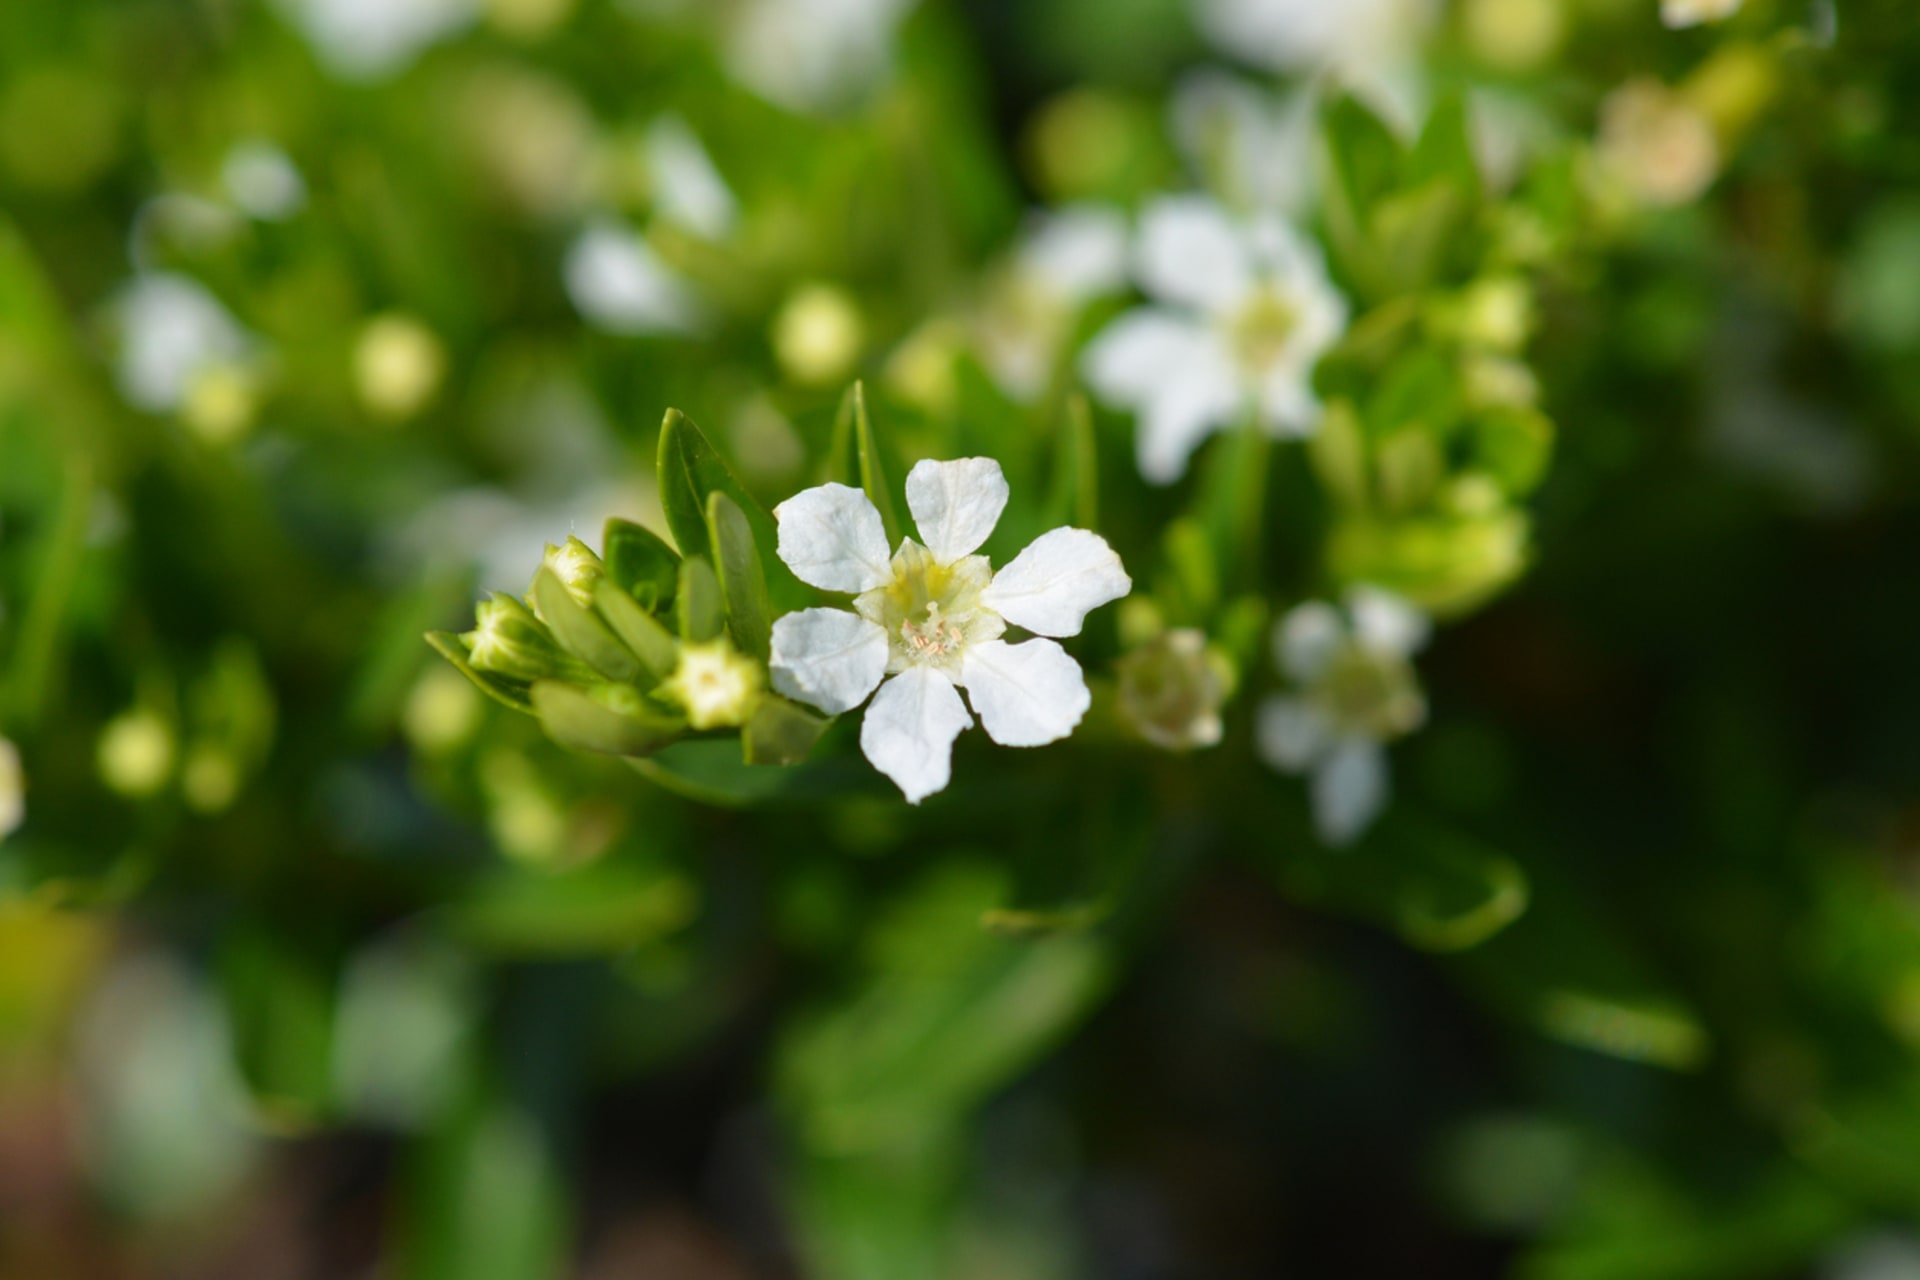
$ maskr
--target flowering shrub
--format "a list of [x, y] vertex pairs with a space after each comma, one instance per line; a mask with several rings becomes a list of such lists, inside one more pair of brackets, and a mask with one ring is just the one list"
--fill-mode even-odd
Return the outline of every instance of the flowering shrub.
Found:
[[1920, 45], [1902, 6], [1773, 0], [239, 0], [0, 9], [0, 1275], [338, 1274], [493, 1280], [604, 1276], [1039, 1277], [1182, 1274], [1883, 1277], [1911, 1272], [1920, 950], [1912, 858], [1911, 544], [1920, 218], [1909, 161]]

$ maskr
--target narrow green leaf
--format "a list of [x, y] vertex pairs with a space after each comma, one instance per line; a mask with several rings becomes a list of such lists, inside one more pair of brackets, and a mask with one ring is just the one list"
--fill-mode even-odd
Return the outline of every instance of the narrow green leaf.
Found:
[[455, 634], [442, 631], [432, 631], [425, 634], [426, 641], [485, 693], [496, 700], [516, 710], [531, 713], [532, 704], [524, 687], [489, 673], [480, 672], [471, 666], [466, 649]]
[[685, 723], [647, 708], [637, 692], [623, 685], [606, 685], [585, 689], [555, 681], [537, 681], [531, 688], [531, 702], [544, 730], [554, 741], [572, 749], [624, 756], [644, 755], [671, 743], [685, 732]]
[[852, 389], [855, 437], [861, 488], [880, 512], [890, 548], [897, 546], [902, 536], [902, 528], [880, 454], [867, 406], [863, 382], [856, 381]]
[[673, 634], [621, 587], [610, 580], [602, 580], [595, 588], [595, 607], [601, 618], [637, 657], [650, 678], [656, 682], [670, 674], [678, 662], [678, 644]]
[[725, 624], [724, 604], [719, 580], [710, 563], [702, 556], [689, 555], [682, 561], [677, 596], [678, 620], [681, 638], [685, 641], [698, 643], [712, 639], [720, 634]]
[[683, 556], [711, 555], [711, 545], [706, 523], [706, 496], [714, 491], [724, 492], [746, 511], [756, 507], [718, 453], [697, 426], [677, 410], [668, 409], [661, 429], [658, 458], [658, 479], [666, 520]]
[[1215, 561], [1227, 586], [1250, 585], [1258, 581], [1262, 556], [1262, 529], [1271, 443], [1261, 423], [1251, 414], [1232, 432], [1216, 444], [1208, 457], [1198, 499], [1198, 516], [1214, 549]]
[[716, 491], [708, 495], [707, 520], [727, 622], [740, 649], [764, 663], [770, 656], [771, 615], [764, 569], [745, 514], [735, 502], [724, 493]]
[[1075, 393], [1066, 402], [1064, 425], [1056, 436], [1053, 490], [1049, 503], [1050, 527], [1063, 523], [1090, 530], [1097, 529], [1098, 501], [1097, 444], [1090, 407], [1084, 395]]
[[609, 577], [629, 594], [646, 612], [658, 614], [671, 604], [677, 583], [679, 556], [663, 539], [644, 527], [619, 518], [607, 520], [604, 533], [602, 557]]
[[551, 630], [561, 647], [610, 680], [631, 681], [640, 674], [641, 665], [638, 659], [591, 610], [579, 603], [560, 580], [549, 570], [543, 568], [536, 575], [533, 588], [534, 600], [541, 618]]
[[883, 796], [891, 785], [863, 760], [846, 756], [827, 757], [784, 768], [766, 768], [744, 762], [742, 752], [730, 739], [695, 739], [676, 742], [655, 755], [627, 761], [637, 772], [668, 791], [703, 804], [731, 808], [770, 806], [816, 807], [825, 798], [840, 795]]
[[832, 720], [785, 698], [769, 695], [763, 699], [742, 733], [743, 756], [746, 763], [754, 765], [796, 765], [806, 758]]

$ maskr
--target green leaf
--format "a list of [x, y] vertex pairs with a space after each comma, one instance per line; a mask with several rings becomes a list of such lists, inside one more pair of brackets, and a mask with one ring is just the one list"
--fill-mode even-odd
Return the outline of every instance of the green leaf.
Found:
[[1436, 179], [1452, 184], [1470, 200], [1477, 198], [1480, 188], [1480, 169], [1472, 143], [1468, 117], [1462, 97], [1456, 93], [1449, 93], [1433, 106], [1405, 165], [1404, 182], [1410, 188]]
[[723, 492], [745, 511], [758, 512], [758, 504], [746, 493], [719, 454], [696, 425], [677, 410], [668, 409], [661, 429], [658, 457], [658, 481], [667, 523], [684, 557], [713, 555], [706, 517], [708, 494]]
[[1096, 529], [1098, 520], [1098, 482], [1096, 437], [1089, 405], [1084, 395], [1075, 393], [1067, 399], [1064, 427], [1056, 437], [1052, 495], [1047, 506], [1051, 516], [1049, 527], [1067, 524], [1090, 530]]
[[[836, 423], [836, 438], [848, 433], [842, 423], [850, 424], [853, 450], [851, 474], [857, 475], [859, 486], [880, 513], [890, 548], [896, 546], [902, 535], [902, 528], [872, 426], [862, 382], [856, 381], [843, 399]], [[844, 460], [846, 456], [844, 446], [835, 460]]]
[[678, 664], [678, 643], [670, 631], [620, 586], [610, 579], [604, 579], [595, 586], [594, 603], [600, 617], [627, 647], [632, 650], [651, 679], [656, 682], [667, 677]]
[[684, 722], [647, 707], [638, 692], [625, 685], [606, 685], [585, 689], [555, 681], [537, 681], [531, 688], [532, 707], [548, 736], [561, 745], [577, 750], [631, 757], [648, 754], [676, 740], [687, 730]]
[[562, 874], [511, 871], [492, 875], [446, 909], [448, 930], [459, 940], [490, 952], [532, 957], [550, 957], [615, 953], [660, 940], [685, 927], [697, 914], [699, 890], [682, 875], [609, 862]]
[[608, 575], [649, 613], [660, 613], [670, 606], [677, 585], [679, 556], [663, 539], [644, 527], [619, 518], [607, 520], [604, 533], [602, 558]]
[[720, 582], [710, 563], [702, 556], [690, 555], [682, 561], [677, 599], [678, 623], [682, 640], [697, 643], [713, 639], [721, 633], [725, 624], [725, 612]]
[[795, 765], [804, 760], [822, 735], [832, 723], [832, 719], [784, 698], [771, 695], [764, 697], [741, 734], [745, 763], [753, 765]]
[[1249, 414], [1242, 423], [1218, 442], [1208, 456], [1197, 502], [1199, 519], [1205, 529], [1224, 582], [1228, 585], [1250, 585], [1258, 581], [1262, 556], [1262, 528], [1271, 443], [1258, 418]]
[[641, 672], [640, 661], [591, 610], [581, 604], [551, 570], [543, 568], [536, 574], [533, 586], [533, 598], [541, 619], [550, 629], [561, 647], [610, 680], [624, 682], [634, 680]]
[[744, 511], [725, 494], [717, 491], [708, 495], [707, 521], [722, 598], [729, 627], [739, 648], [764, 663], [770, 658], [770, 606], [764, 570]]
[[645, 777], [673, 793], [703, 804], [732, 808], [771, 806], [817, 807], [823, 799], [838, 795], [898, 796], [891, 786], [862, 760], [847, 757], [827, 758], [776, 770], [746, 763], [739, 748], [729, 739], [687, 739], [646, 758], [630, 759], [629, 764]]
[[568, 1192], [549, 1136], [533, 1115], [491, 1089], [473, 1089], [470, 1097], [441, 1117], [432, 1133], [414, 1148], [400, 1242], [402, 1260], [399, 1273], [413, 1280], [547, 1280], [563, 1271], [569, 1236]]
[[455, 634], [442, 631], [432, 631], [425, 634], [427, 642], [485, 693], [496, 700], [516, 710], [531, 713], [532, 705], [525, 687], [489, 673], [481, 672], [471, 666], [466, 648]]
[[334, 983], [330, 966], [267, 926], [257, 924], [238, 931], [224, 947], [219, 968], [234, 1029], [234, 1058], [249, 1088], [267, 1114], [281, 1124], [307, 1125], [321, 1120], [330, 1111], [332, 1098], [331, 1064], [334, 1033]]

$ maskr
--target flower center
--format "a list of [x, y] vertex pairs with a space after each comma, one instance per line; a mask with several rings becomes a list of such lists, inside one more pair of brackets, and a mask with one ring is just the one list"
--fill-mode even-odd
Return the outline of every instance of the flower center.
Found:
[[1394, 740], [1418, 727], [1425, 717], [1425, 703], [1410, 665], [1403, 658], [1370, 652], [1356, 645], [1348, 645], [1330, 661], [1313, 692], [1326, 715], [1340, 729], [1382, 741]]
[[1289, 298], [1272, 286], [1260, 288], [1228, 321], [1228, 339], [1237, 361], [1245, 372], [1261, 374], [1272, 368], [1286, 353], [1298, 324], [1298, 311]]
[[993, 577], [985, 556], [968, 556], [947, 565], [939, 564], [925, 548], [907, 539], [891, 562], [893, 580], [856, 598], [855, 610], [887, 631], [890, 647], [888, 672], [897, 672], [916, 665], [930, 665], [952, 672], [969, 645], [997, 638], [1005, 629], [1001, 617], [980, 603], [980, 596]]

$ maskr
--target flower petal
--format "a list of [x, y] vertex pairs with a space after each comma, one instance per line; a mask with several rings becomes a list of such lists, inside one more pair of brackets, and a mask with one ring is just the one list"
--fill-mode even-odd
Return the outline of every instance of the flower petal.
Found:
[[1080, 632], [1087, 611], [1127, 595], [1132, 584], [1118, 556], [1100, 535], [1074, 528], [1058, 528], [1041, 535], [1001, 570], [982, 593], [981, 602], [1015, 625], [1044, 636], [1073, 636]]
[[1081, 720], [1091, 702], [1080, 665], [1055, 642], [1045, 639], [1032, 639], [1014, 646], [999, 640], [969, 646], [964, 657], [960, 680], [989, 737], [1001, 745], [1017, 747], [1039, 746], [1068, 736]]
[[1316, 770], [1310, 787], [1316, 828], [1324, 841], [1335, 846], [1348, 844], [1365, 830], [1384, 807], [1388, 791], [1388, 772], [1385, 751], [1378, 743], [1362, 738], [1343, 738]]
[[884, 527], [879, 512], [861, 490], [831, 482], [801, 492], [777, 506], [773, 512], [778, 524], [778, 555], [802, 581], [825, 590], [858, 593], [891, 581], [890, 558]]
[[1399, 595], [1380, 588], [1362, 584], [1354, 586], [1347, 594], [1346, 604], [1356, 635], [1363, 646], [1372, 651], [1403, 657], [1410, 656], [1424, 645], [1430, 633], [1430, 625], [1424, 614]]
[[1142, 216], [1138, 269], [1145, 288], [1158, 298], [1215, 314], [1230, 309], [1242, 300], [1255, 283], [1254, 264], [1242, 232], [1216, 202], [1201, 196], [1166, 197], [1148, 206]]
[[1319, 601], [1313, 601], [1298, 606], [1288, 612], [1274, 630], [1274, 654], [1277, 665], [1291, 678], [1302, 683], [1310, 682], [1317, 678], [1346, 638], [1346, 626], [1338, 611], [1332, 605]]
[[924, 545], [941, 565], [949, 564], [977, 550], [991, 533], [1008, 501], [1009, 489], [1000, 465], [992, 459], [975, 457], [946, 461], [923, 460], [913, 467], [905, 482], [906, 500]]
[[973, 722], [952, 682], [930, 667], [918, 666], [909, 668], [882, 685], [863, 718], [860, 746], [871, 763], [899, 786], [909, 803], [917, 804], [926, 796], [945, 788], [950, 778], [952, 741]]
[[1232, 422], [1243, 406], [1236, 375], [1226, 361], [1223, 353], [1209, 350], [1196, 353], [1196, 360], [1160, 386], [1147, 399], [1137, 424], [1136, 460], [1143, 477], [1152, 484], [1171, 484], [1184, 474], [1192, 454], [1206, 436]]
[[1131, 309], [1108, 324], [1090, 343], [1081, 357], [1081, 370], [1089, 385], [1104, 401], [1125, 406], [1138, 406], [1161, 385], [1196, 360], [1206, 360], [1205, 348], [1210, 344], [1209, 330], [1188, 315], [1162, 308], [1148, 306]]
[[1309, 767], [1323, 755], [1331, 742], [1332, 730], [1324, 715], [1307, 699], [1291, 696], [1273, 696], [1264, 700], [1259, 708], [1256, 730], [1256, 745], [1261, 758], [1273, 768], [1289, 773], [1298, 773]]
[[814, 608], [783, 615], [772, 627], [770, 670], [773, 687], [780, 693], [804, 701], [828, 713], [839, 714], [859, 705], [881, 683], [888, 660], [888, 641], [883, 628], [855, 614], [838, 609]]
[[1036, 218], [1018, 252], [1019, 267], [1073, 304], [1119, 290], [1126, 282], [1128, 228], [1122, 212], [1109, 206], [1089, 204], [1064, 207]]

